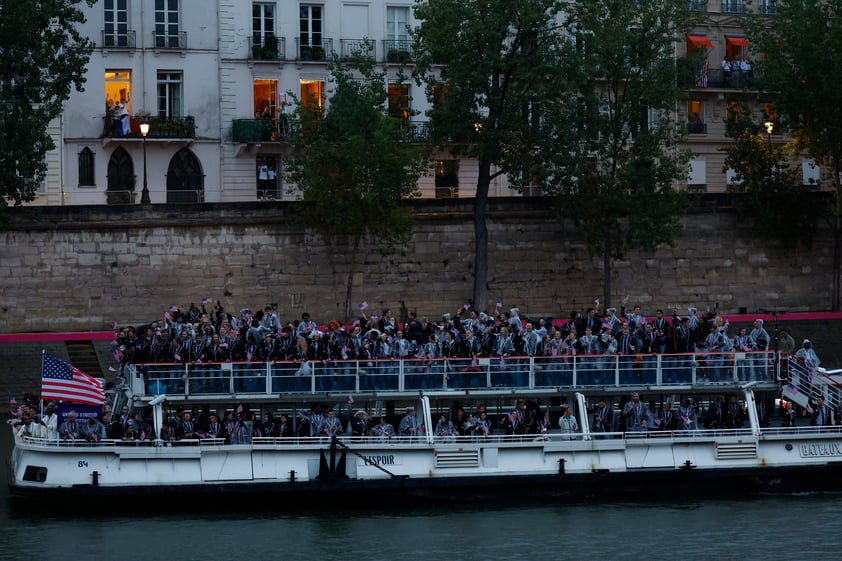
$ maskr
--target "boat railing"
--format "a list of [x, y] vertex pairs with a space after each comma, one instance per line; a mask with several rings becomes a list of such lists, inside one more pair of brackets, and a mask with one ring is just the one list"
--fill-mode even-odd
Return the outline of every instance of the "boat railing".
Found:
[[801, 358], [794, 355], [786, 354], [782, 357], [788, 382], [784, 387], [783, 396], [794, 401], [811, 412], [819, 396], [824, 397], [826, 405], [833, 411], [838, 411], [842, 398], [842, 383], [838, 380], [839, 373], [835, 371], [828, 371], [821, 367], [810, 367]]
[[757, 352], [626, 355], [569, 355], [550, 357], [515, 356], [509, 357], [350, 360], [346, 361], [295, 361], [196, 363], [155, 363], [132, 365], [135, 395], [194, 396], [248, 394], [258, 395], [340, 393], [516, 389], [533, 390], [565, 388], [578, 389], [636, 386], [666, 386], [683, 387], [709, 383], [737, 385], [749, 382], [775, 382], [774, 353], [770, 351]]
[[[482, 434], [443, 436], [436, 436], [432, 438], [433, 445], [446, 445], [533, 444], [545, 442], [562, 442], [592, 440], [667, 442], [686, 439], [714, 441], [725, 438], [751, 438], [753, 433], [750, 428], [731, 429], [708, 429], [664, 431], [646, 431], [583, 433], [563, 433], [556, 430], [541, 434]], [[185, 439], [172, 441], [158, 439], [125, 441], [117, 439], [105, 439], [95, 442], [82, 439], [49, 439], [18, 435], [17, 440], [32, 446], [58, 448], [112, 449], [122, 447], [191, 447], [230, 446], [224, 438]], [[427, 439], [422, 437], [396, 436], [389, 438], [369, 435], [363, 436], [339, 435], [338, 440], [348, 446], [428, 446]], [[330, 437], [253, 437], [251, 444], [245, 443], [240, 445], [258, 447], [311, 448], [315, 446], [330, 446]], [[793, 427], [768, 427], [761, 429], [761, 436], [791, 436], [796, 435], [805, 437], [834, 434], [842, 436], [842, 426], [797, 426]]]

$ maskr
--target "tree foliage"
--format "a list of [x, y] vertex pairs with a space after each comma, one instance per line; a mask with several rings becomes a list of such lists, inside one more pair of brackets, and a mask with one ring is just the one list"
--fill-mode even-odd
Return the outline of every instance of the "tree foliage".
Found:
[[833, 233], [833, 256], [832, 309], [839, 310], [842, 296], [842, 191], [839, 180], [842, 169], [842, 106], [839, 102], [839, 93], [842, 87], [842, 8], [839, 1], [811, 0], [780, 0], [776, 3], [777, 15], [772, 18], [753, 17], [748, 22], [747, 35], [754, 47], [754, 52], [764, 54], [756, 65], [762, 94], [774, 104], [782, 126], [793, 140], [792, 146], [794, 155], [806, 153], [827, 170], [835, 187], [832, 203], [824, 208], [824, 216]]
[[414, 33], [416, 78], [426, 86], [427, 95], [433, 106], [430, 116], [433, 138], [457, 154], [477, 159], [479, 166], [474, 210], [475, 246], [473, 303], [481, 310], [487, 306], [488, 233], [486, 225], [489, 185], [496, 176], [505, 174], [515, 181], [522, 176], [526, 161], [523, 155], [531, 153], [541, 133], [536, 119], [539, 108], [547, 99], [560, 95], [556, 85], [562, 57], [560, 31], [557, 17], [564, 3], [559, 0], [423, 0], [416, 3], [415, 16], [421, 21]]
[[786, 248], [802, 243], [809, 246], [812, 242], [818, 215], [820, 210], [817, 198], [809, 196], [804, 192], [800, 169], [792, 166], [794, 155], [791, 145], [771, 143], [766, 135], [764, 125], [752, 122], [747, 109], [742, 109], [729, 122], [727, 130], [734, 143], [726, 149], [725, 169], [730, 168], [735, 171], [734, 182], [736, 189], [735, 206], [740, 215], [747, 218], [753, 233], [756, 237], [776, 240]]
[[333, 87], [327, 111], [323, 113], [320, 100], [298, 100], [293, 119], [300, 124], [296, 134], [291, 135], [291, 156], [286, 160], [285, 177], [302, 189], [305, 203], [300, 210], [303, 223], [317, 231], [326, 242], [350, 245], [351, 253], [345, 306], [346, 322], [350, 317], [352, 284], [357, 255], [362, 239], [371, 238], [386, 246], [405, 241], [411, 233], [411, 211], [403, 202], [418, 195], [417, 180], [429, 168], [424, 148], [409, 142], [407, 131], [400, 126], [400, 119], [389, 115], [386, 106], [387, 92], [384, 74], [373, 69], [372, 61], [361, 57], [352, 66], [345, 66], [335, 57], [329, 65]]
[[675, 181], [687, 176], [687, 153], [678, 148], [685, 128], [673, 120], [675, 105], [687, 96], [678, 79], [690, 65], [675, 55], [675, 44], [694, 23], [685, 0], [655, 0], [647, 3], [624, 0], [583, 0], [570, 4], [565, 21], [572, 46], [563, 68], [571, 87], [546, 107], [544, 131], [547, 142], [541, 147], [542, 181], [557, 197], [559, 214], [572, 219], [581, 231], [591, 252], [604, 258], [604, 303], [608, 306], [611, 296], [611, 260], [623, 257], [631, 248], [653, 249], [661, 243], [672, 244], [682, 228], [679, 218], [685, 203], [685, 195], [674, 188]]
[[79, 5], [85, 2], [92, 6], [95, 0], [0, 0], [0, 132], [0, 216], [9, 203], [17, 204], [34, 199], [35, 191], [46, 176], [46, 153], [55, 148], [54, 142], [46, 131], [50, 121], [59, 115], [73, 88], [82, 92], [85, 76], [85, 70], [93, 43], [78, 32], [76, 26], [86, 21]]

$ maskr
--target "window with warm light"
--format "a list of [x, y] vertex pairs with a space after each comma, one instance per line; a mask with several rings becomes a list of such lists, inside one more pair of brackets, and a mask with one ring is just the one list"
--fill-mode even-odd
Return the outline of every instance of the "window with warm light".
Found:
[[401, 83], [388, 83], [388, 110], [390, 116], [400, 119], [402, 126], [406, 126], [409, 121], [410, 112], [409, 101], [409, 84]]
[[314, 114], [321, 114], [323, 108], [324, 98], [324, 93], [325, 81], [300, 80], [300, 101], [303, 107]]
[[435, 198], [459, 198], [459, 179], [458, 175], [459, 167], [459, 162], [456, 160], [436, 160], [434, 163], [435, 185]]
[[117, 106], [121, 104], [120, 110], [125, 109], [128, 115], [132, 113], [131, 104], [131, 70], [106, 70], [104, 74], [105, 88], [105, 99], [107, 108], [116, 112]]

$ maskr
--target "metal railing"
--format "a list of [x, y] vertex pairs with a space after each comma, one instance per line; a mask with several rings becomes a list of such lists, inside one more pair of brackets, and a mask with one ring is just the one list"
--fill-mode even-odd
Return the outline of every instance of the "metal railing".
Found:
[[103, 116], [103, 137], [142, 139], [138, 123], [145, 122], [150, 122], [150, 129], [146, 138], [150, 139], [165, 138], [196, 138], [196, 122], [194, 116], [170, 117], [163, 117], [143, 115], [129, 116], [126, 124], [126, 119], [110, 114]]
[[375, 58], [375, 47], [373, 42], [368, 42], [362, 39], [340, 39], [340, 58], [344, 61], [348, 61], [352, 60], [357, 56], [372, 58]]
[[136, 49], [136, 33], [134, 30], [122, 31], [123, 32], [117, 31], [103, 30], [101, 36], [102, 38], [100, 46], [105, 49]]
[[326, 61], [333, 49], [333, 39], [325, 39], [319, 42], [314, 42], [302, 41], [301, 36], [296, 39], [297, 60], [302, 61]]
[[249, 38], [249, 49], [248, 58], [251, 60], [257, 60], [272, 61], [285, 60], [286, 56], [285, 37], [269, 36], [262, 37], [253, 37]]
[[153, 45], [155, 49], [162, 49], [183, 50], [187, 48], [186, 43], [186, 32], [183, 31], [179, 32], [153, 31]]
[[391, 63], [408, 63], [412, 62], [413, 55], [412, 50], [412, 40], [383, 40], [383, 48], [384, 62]]
[[691, 122], [687, 122], [687, 130], [689, 134], [707, 134], [707, 123]]
[[143, 378], [143, 392], [147, 395], [268, 395], [291, 394], [436, 391], [441, 390], [545, 390], [563, 388], [576, 389], [649, 386], [682, 387], [711, 384], [736, 385], [752, 382], [775, 382], [774, 353], [765, 351], [738, 353], [704, 353], [633, 355], [587, 355], [552, 357], [497, 357], [481, 358], [389, 359], [340, 361], [189, 363], [185, 364], [159, 363], [136, 365]]

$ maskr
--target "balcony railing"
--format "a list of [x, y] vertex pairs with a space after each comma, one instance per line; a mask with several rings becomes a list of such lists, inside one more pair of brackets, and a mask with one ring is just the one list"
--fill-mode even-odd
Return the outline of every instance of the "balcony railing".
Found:
[[698, 80], [689, 86], [695, 88], [724, 88], [743, 89], [751, 87], [757, 74], [754, 70], [746, 72], [738, 71], [725, 72], [720, 68], [712, 68], [707, 71], [707, 79], [706, 83], [702, 80]]
[[340, 39], [340, 56], [343, 61], [353, 60], [357, 56], [361, 56], [371, 58], [375, 58], [375, 52], [374, 43], [359, 39]]
[[150, 122], [150, 128], [147, 138], [151, 139], [160, 138], [195, 138], [196, 134], [195, 118], [191, 116], [177, 117], [157, 117], [139, 116], [119, 117], [109, 114], [103, 118], [104, 122], [103, 136], [114, 138], [142, 138], [139, 128], [140, 122]]
[[401, 128], [406, 130], [407, 135], [406, 140], [412, 142], [425, 142], [430, 140], [430, 136], [429, 123], [426, 121], [406, 121], [401, 123]]
[[383, 50], [386, 63], [408, 63], [412, 61], [412, 41], [408, 40], [383, 40]]
[[173, 33], [153, 31], [153, 44], [156, 49], [178, 50], [182, 50], [186, 49], [186, 32], [177, 32]]
[[249, 39], [249, 60], [255, 60], [272, 61], [285, 60], [286, 56], [285, 41], [285, 37], [279, 37], [268, 35], [263, 37], [253, 37]]
[[746, 14], [746, 6], [742, 0], [723, 0], [721, 6], [721, 13]]
[[101, 47], [105, 49], [136, 49], [136, 31], [131, 30], [121, 32], [104, 30], [102, 32], [102, 38]]
[[325, 61], [333, 49], [333, 43], [332, 39], [326, 39], [319, 42], [306, 42], [300, 37], [296, 39], [297, 45], [297, 60], [302, 61]]
[[289, 133], [291, 124], [285, 116], [280, 118], [270, 119], [235, 119], [232, 123], [232, 140], [236, 143], [252, 143], [278, 141], [283, 140]]
[[687, 129], [689, 134], [707, 134], [707, 126], [705, 123], [693, 122], [688, 122]]

